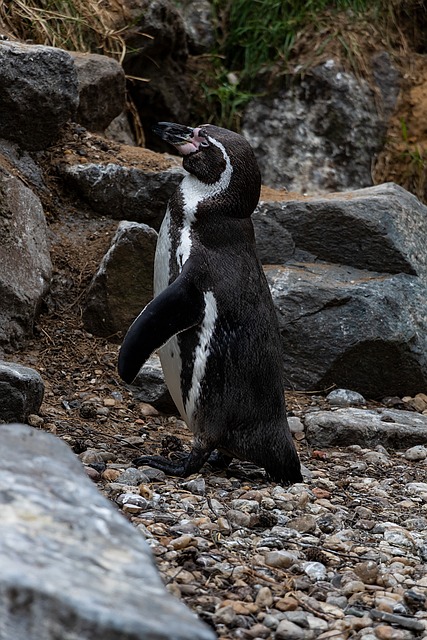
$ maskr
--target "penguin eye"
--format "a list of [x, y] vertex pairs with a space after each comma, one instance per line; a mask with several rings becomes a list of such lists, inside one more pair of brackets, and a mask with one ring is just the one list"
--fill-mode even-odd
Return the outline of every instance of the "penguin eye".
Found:
[[209, 142], [206, 140], [202, 140], [200, 143], [200, 147], [207, 147], [209, 146]]

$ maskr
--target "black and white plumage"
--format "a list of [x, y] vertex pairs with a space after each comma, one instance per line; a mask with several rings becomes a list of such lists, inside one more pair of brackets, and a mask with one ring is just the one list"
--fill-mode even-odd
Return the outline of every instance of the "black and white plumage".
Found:
[[154, 298], [131, 325], [120, 350], [119, 374], [129, 384], [151, 353], [158, 348], [167, 385], [179, 411], [194, 435], [193, 449], [187, 458], [173, 462], [158, 456], [143, 456], [135, 462], [154, 466], [174, 475], [185, 476], [198, 471], [215, 449], [229, 460], [233, 457], [251, 461], [265, 468], [270, 477], [278, 481], [289, 482], [301, 481], [300, 464], [286, 419], [283, 385], [281, 342], [276, 315], [268, 285], [255, 251], [254, 231], [250, 217], [258, 202], [261, 182], [259, 170], [252, 150], [246, 140], [236, 133], [211, 125], [192, 128], [169, 123], [159, 123], [154, 129], [161, 137], [175, 145], [184, 156], [183, 165], [188, 173], [170, 200], [157, 243], [154, 273]]

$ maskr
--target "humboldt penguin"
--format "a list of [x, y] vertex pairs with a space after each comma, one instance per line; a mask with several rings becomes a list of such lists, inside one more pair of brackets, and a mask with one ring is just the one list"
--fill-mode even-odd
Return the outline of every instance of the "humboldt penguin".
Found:
[[302, 481], [299, 460], [286, 418], [283, 378], [282, 343], [272, 297], [256, 251], [251, 215], [259, 200], [261, 182], [260, 173], [253, 151], [243, 135], [209, 124], [194, 128], [162, 121], [153, 128], [155, 133], [176, 147], [183, 156], [183, 167], [188, 172], [170, 199], [158, 237], [154, 267], [154, 299], [147, 305], [129, 328], [120, 350], [118, 368], [124, 382], [131, 383], [148, 357], [158, 349], [166, 382], [178, 410], [195, 437], [189, 455], [173, 462], [160, 456], [142, 456], [133, 463], [150, 465], [172, 475], [184, 477], [199, 471], [213, 452], [219, 452], [227, 462], [234, 457], [252, 462], [264, 468], [271, 479], [285, 483]]

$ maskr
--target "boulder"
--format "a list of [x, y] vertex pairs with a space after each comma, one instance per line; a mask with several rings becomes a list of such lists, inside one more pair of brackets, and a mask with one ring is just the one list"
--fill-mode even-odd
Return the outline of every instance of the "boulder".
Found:
[[[256, 98], [247, 105], [242, 121], [242, 131], [253, 147], [261, 168], [264, 184], [275, 187], [284, 187], [290, 190], [305, 193], [340, 191], [360, 188], [372, 185], [371, 169], [374, 156], [382, 148], [386, 126], [385, 115], [379, 115], [374, 92], [366, 81], [349, 72], [344, 72], [335, 60], [330, 60], [309, 70], [303, 75], [284, 76], [283, 86], [273, 95]], [[383, 84], [383, 93], [387, 96], [388, 106], [393, 99], [393, 91], [389, 85]]]
[[119, 62], [114, 59], [104, 55], [76, 52], [70, 52], [77, 71], [79, 99], [79, 104], [75, 120], [92, 132], [103, 132], [115, 118], [121, 114], [125, 105], [125, 75], [122, 67]]
[[2, 514], [0, 525], [0, 621], [8, 639], [26, 640], [30, 638], [96, 640], [142, 640], [148, 638], [163, 640], [214, 640], [215, 634], [166, 590], [156, 570], [150, 549], [140, 533], [97, 490], [85, 474], [80, 463], [65, 443], [51, 435], [23, 425], [0, 425], [0, 506]]
[[[303, 254], [311, 260], [321, 260], [379, 272], [415, 274], [427, 279], [427, 253], [424, 248], [427, 235], [427, 207], [413, 195], [394, 183], [387, 183], [373, 187], [341, 194], [337, 193], [322, 197], [294, 198], [290, 195], [282, 201], [261, 201], [253, 215], [260, 258], [266, 264], [284, 264], [289, 259], [293, 241], [295, 247], [293, 258], [300, 260]], [[290, 234], [290, 239], [284, 234]]]
[[284, 349], [283, 357], [286, 387], [300, 389], [322, 389], [333, 385], [344, 386], [371, 398], [380, 398], [386, 395], [414, 395], [427, 387], [427, 314], [426, 310], [427, 286], [419, 277], [402, 274], [391, 275], [355, 269], [351, 267], [322, 263], [296, 263], [280, 267], [266, 267], [266, 273], [278, 314]]
[[47, 238], [47, 230], [45, 218], [41, 203], [34, 193], [19, 180], [2, 167], [0, 162], [0, 348], [9, 351], [18, 348], [32, 332], [34, 322], [43, 298], [47, 292], [50, 284], [52, 269]]
[[343, 408], [335, 411], [322, 411], [310, 413], [304, 417], [304, 421], [306, 428], [306, 437], [311, 447], [318, 447], [360, 445], [361, 447], [373, 449], [380, 444], [386, 448], [403, 449], [427, 442], [427, 417], [414, 412], [386, 409], [371, 410], [355, 408]]
[[0, 41], [0, 137], [17, 143], [26, 150], [40, 150], [48, 147], [56, 138], [63, 124], [75, 115], [79, 101], [76, 68], [70, 55], [61, 49], [38, 45], [30, 45], [9, 41]]
[[83, 322], [86, 329], [95, 335], [107, 337], [118, 333], [123, 335], [134, 319], [153, 297], [153, 265], [157, 234], [153, 229], [144, 224], [123, 221], [119, 225], [117, 231], [111, 242], [111, 246], [102, 261], [88, 289], [87, 294], [83, 307]]
[[42, 379], [38, 372], [30, 368], [14, 363], [5, 362], [0, 360], [0, 423], [25, 422], [30, 414], [37, 414], [43, 400], [44, 390], [44, 384]]
[[120, 220], [129, 220], [139, 222], [147, 222], [158, 228], [165, 213], [167, 202], [184, 175], [184, 170], [179, 166], [171, 161], [168, 167], [162, 170], [153, 170], [146, 168], [128, 167], [117, 163], [97, 164], [89, 162], [85, 164], [64, 164], [61, 170], [69, 186], [75, 189], [90, 205], [96, 212]]

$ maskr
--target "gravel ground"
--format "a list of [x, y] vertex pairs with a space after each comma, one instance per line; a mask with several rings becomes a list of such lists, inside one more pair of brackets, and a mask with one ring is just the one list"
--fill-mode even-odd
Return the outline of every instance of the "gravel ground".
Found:
[[[286, 487], [267, 481], [262, 471], [247, 463], [233, 464], [226, 472], [205, 467], [202, 473], [183, 480], [169, 477], [156, 470], [132, 468], [132, 459], [142, 451], [175, 456], [188, 449], [190, 440], [187, 428], [178, 418], [159, 415], [151, 406], [137, 402], [118, 378], [116, 367], [118, 344], [91, 336], [82, 328], [79, 305], [85, 289], [117, 225], [108, 220], [86, 221], [68, 219], [68, 223], [51, 223], [55, 274], [51, 300], [37, 325], [34, 341], [14, 359], [41, 372], [47, 388], [40, 415], [29, 418], [32, 425], [52, 432], [65, 439], [82, 460], [90, 477], [148, 540], [167, 588], [216, 629], [219, 638], [250, 638], [297, 639], [326, 638], [405, 639], [427, 637], [427, 479], [427, 451], [422, 446], [413, 461], [400, 452], [364, 449], [356, 445], [341, 449], [312, 450], [301, 431], [294, 433], [305, 470], [304, 483]], [[329, 407], [323, 394], [288, 394], [289, 414], [303, 419], [307, 412]]]

